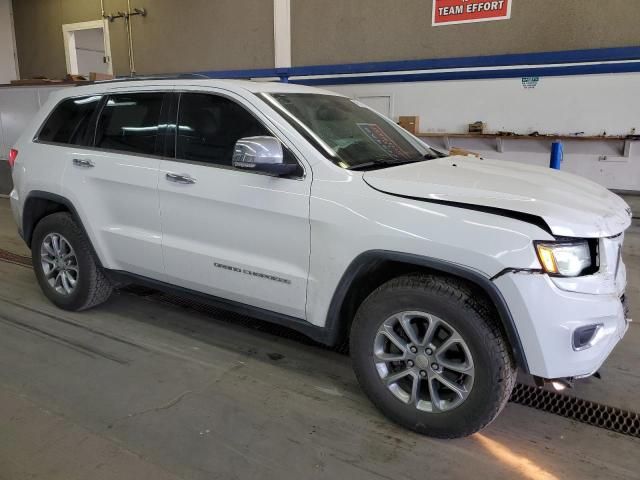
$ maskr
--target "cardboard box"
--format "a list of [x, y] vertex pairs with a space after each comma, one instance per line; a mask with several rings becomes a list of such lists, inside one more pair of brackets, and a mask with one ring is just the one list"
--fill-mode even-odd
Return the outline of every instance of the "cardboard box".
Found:
[[469, 124], [469, 128], [468, 132], [471, 133], [476, 133], [480, 134], [484, 133], [485, 127], [485, 123], [481, 121], [478, 121], [473, 123]]
[[89, 80], [91, 81], [95, 81], [110, 80], [114, 78], [114, 76], [110, 74], [107, 74], [95, 72], [90, 72], [89, 76]]
[[420, 132], [419, 125], [419, 116], [399, 116], [399, 125], [411, 133], [416, 135]]

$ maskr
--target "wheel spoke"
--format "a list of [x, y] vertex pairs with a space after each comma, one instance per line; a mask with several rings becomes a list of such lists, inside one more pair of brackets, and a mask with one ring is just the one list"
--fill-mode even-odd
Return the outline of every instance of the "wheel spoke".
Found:
[[75, 279], [71, 274], [71, 272], [67, 271], [65, 272], [67, 279], [68, 282], [72, 288], [75, 287], [75, 286], [77, 282], [77, 276]]
[[407, 346], [405, 341], [394, 331], [392, 327], [386, 324], [386, 321], [379, 333], [384, 335], [399, 349], [404, 353], [406, 352]]
[[61, 275], [61, 282], [64, 289], [67, 294], [71, 293], [72, 289], [71, 285], [69, 282], [68, 277], [66, 272], [62, 272]]
[[51, 238], [52, 245], [55, 255], [58, 256], [61, 254], [60, 245], [60, 240], [59, 236], [55, 235], [54, 234]]
[[448, 360], [438, 359], [438, 363], [444, 368], [458, 373], [463, 373], [469, 375], [471, 375], [473, 371], [473, 365], [466, 361], [461, 363], [459, 362], [452, 362]]
[[421, 343], [417, 337], [416, 332], [412, 325], [411, 326], [411, 321], [413, 317], [411, 314], [404, 313], [404, 314], [399, 315], [399, 321], [400, 325], [412, 344], [418, 345]]
[[46, 254], [42, 254], [41, 256], [41, 260], [52, 266], [55, 265], [55, 261]]
[[395, 383], [406, 376], [411, 374], [411, 370], [407, 369], [399, 372], [390, 374], [385, 377], [384, 378], [385, 383], [388, 385]]
[[[48, 278], [52, 278], [55, 275], [59, 274], [59, 270], [56, 268], [51, 268], [49, 271], [45, 272], [44, 272], [46, 277]], [[57, 276], [56, 279], [57, 281]]]
[[434, 379], [429, 377], [428, 385], [431, 403], [433, 411], [441, 411], [442, 409], [440, 403], [441, 401], [437, 389], [434, 384]]
[[43, 246], [47, 254], [48, 254], [52, 257], [55, 257], [55, 252], [50, 243], [51, 242], [45, 241], [43, 244]]
[[462, 338], [456, 333], [452, 333], [437, 349], [437, 355], [438, 357], [446, 352], [450, 348], [455, 344], [462, 343]]
[[410, 404], [412, 404], [417, 407], [418, 404], [420, 400], [419, 397], [419, 390], [421, 379], [417, 375], [413, 375], [413, 380], [411, 394], [409, 401]]
[[384, 362], [393, 362], [402, 361], [406, 358], [406, 354], [404, 352], [395, 354], [396, 353], [394, 353], [377, 352], [373, 354], [377, 357], [376, 358]]
[[435, 334], [440, 323], [440, 321], [436, 318], [429, 314], [429, 323], [423, 341], [423, 345], [427, 345], [432, 344]]
[[469, 392], [466, 388], [455, 383], [449, 380], [443, 376], [435, 372], [433, 378], [452, 391], [461, 399], [465, 399]]

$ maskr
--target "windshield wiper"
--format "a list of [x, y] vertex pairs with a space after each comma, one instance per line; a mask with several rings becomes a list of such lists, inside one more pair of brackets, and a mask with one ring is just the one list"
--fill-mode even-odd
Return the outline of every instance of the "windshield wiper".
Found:
[[395, 166], [423, 161], [422, 159], [406, 160], [398, 160], [386, 159], [374, 159], [370, 161], [349, 167], [349, 170], [357, 171], [360, 170], [364, 170], [394, 166]]
[[443, 152], [432, 147], [429, 147], [429, 152], [424, 155], [424, 159], [428, 160], [432, 160], [449, 156], [448, 153]]

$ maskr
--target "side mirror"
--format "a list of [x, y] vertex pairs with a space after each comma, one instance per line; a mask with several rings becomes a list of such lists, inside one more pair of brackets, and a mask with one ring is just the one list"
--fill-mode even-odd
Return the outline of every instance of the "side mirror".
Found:
[[257, 136], [255, 137], [246, 137], [237, 141], [235, 145], [232, 160], [232, 164], [235, 168], [262, 172], [277, 176], [290, 175], [296, 171], [298, 165], [284, 163], [284, 151], [281, 143], [277, 138], [269, 136]]

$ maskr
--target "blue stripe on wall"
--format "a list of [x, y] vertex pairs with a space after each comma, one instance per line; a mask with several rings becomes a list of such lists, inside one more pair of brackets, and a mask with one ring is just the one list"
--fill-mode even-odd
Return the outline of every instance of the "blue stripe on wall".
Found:
[[[308, 66], [287, 68], [214, 71], [197, 72], [213, 78], [254, 78], [277, 77], [284, 78], [296, 76], [327, 75], [336, 75], [442, 69], [467, 68], [487, 68], [505, 66], [530, 65], [539, 66], [551, 64], [616, 61], [640, 60], [640, 47], [612, 48], [517, 54], [400, 61]], [[549, 75], [576, 75], [594, 73], [616, 73], [620, 71], [639, 71], [635, 69], [627, 70], [617, 70], [610, 64], [607, 68], [584, 72], [572, 66], [547, 68], [545, 73], [534, 68], [511, 70], [509, 74], [494, 70], [487, 71], [408, 74], [393, 75], [385, 77], [385, 82], [494, 78], [505, 78], [522, 76]], [[352, 83], [376, 83], [377, 76], [362, 78], [323, 79], [298, 79], [294, 82], [312, 85], [320, 85]], [[525, 75], [513, 73], [527, 71]], [[595, 66], [580, 66], [586, 68]], [[560, 74], [558, 69], [564, 69]]]
[[384, 75], [374, 75], [362, 77], [301, 78], [289, 79], [289, 83], [313, 86], [331, 85], [416, 82], [455, 80], [490, 79], [553, 76], [587, 75], [592, 74], [621, 73], [640, 72], [640, 62], [633, 63], [586, 65], [528, 68], [522, 68], [503, 70], [489, 70], [419, 73], [415, 73]]

